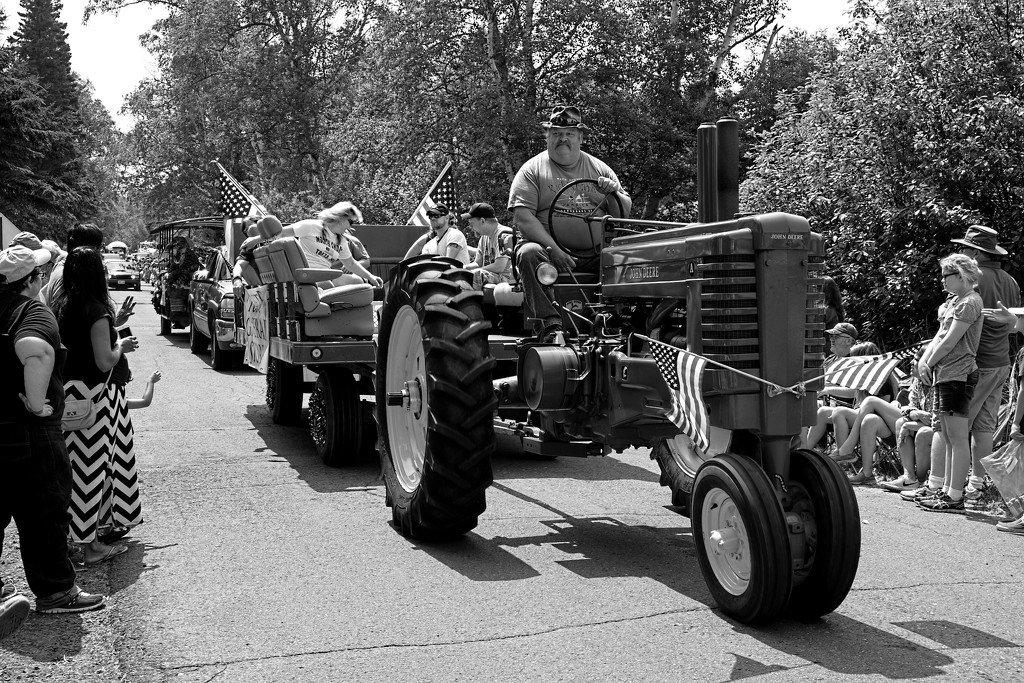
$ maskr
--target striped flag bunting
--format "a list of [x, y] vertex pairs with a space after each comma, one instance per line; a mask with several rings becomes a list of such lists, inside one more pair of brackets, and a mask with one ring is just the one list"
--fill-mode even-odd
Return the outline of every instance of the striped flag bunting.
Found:
[[445, 204], [457, 217], [459, 209], [455, 181], [452, 171], [453, 163], [449, 161], [439, 175], [407, 222], [408, 225], [418, 225], [426, 227], [430, 227], [430, 222], [426, 214], [428, 210], [440, 203]]
[[667, 417], [688, 436], [701, 451], [706, 452], [710, 444], [710, 422], [701, 392], [702, 374], [708, 360], [700, 356], [648, 338], [652, 353], [658, 368], [670, 390], [672, 401]]
[[219, 192], [218, 211], [228, 218], [262, 217], [268, 214], [266, 208], [233, 177], [217, 160], [213, 162], [218, 167], [218, 186]]
[[895, 370], [899, 364], [914, 357], [918, 349], [928, 342], [923, 342], [900, 350], [879, 355], [846, 357], [838, 359], [832, 363], [825, 375], [831, 384], [864, 391], [875, 394]]

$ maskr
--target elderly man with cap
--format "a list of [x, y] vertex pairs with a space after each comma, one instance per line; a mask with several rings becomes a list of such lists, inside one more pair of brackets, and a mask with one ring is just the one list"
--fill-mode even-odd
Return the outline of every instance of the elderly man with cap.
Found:
[[508, 209], [513, 212], [515, 225], [525, 239], [518, 249], [516, 256], [523, 285], [526, 311], [545, 340], [553, 341], [562, 329], [561, 316], [553, 304], [547, 288], [537, 282], [536, 269], [542, 263], [550, 263], [563, 272], [576, 270], [597, 272], [600, 258], [594, 257], [579, 263], [557, 245], [546, 227], [549, 208], [556, 194], [569, 183], [582, 179], [596, 179], [596, 186], [581, 185], [576, 196], [563, 195], [562, 200], [571, 204], [574, 212], [596, 209], [608, 194], [616, 193], [626, 216], [631, 208], [631, 200], [612, 169], [599, 159], [581, 150], [581, 146], [591, 129], [583, 123], [579, 108], [572, 106], [556, 106], [543, 126], [546, 130], [546, 150], [526, 161], [518, 171], [511, 185]]
[[510, 248], [512, 229], [499, 223], [496, 218], [494, 208], [489, 204], [480, 202], [474, 204], [461, 216], [470, 228], [480, 235], [477, 251], [476, 259], [468, 264], [467, 268], [474, 271], [474, 286], [480, 290], [484, 284], [496, 284], [504, 282], [511, 282], [513, 278], [511, 265]]
[[425, 254], [445, 256], [458, 260], [464, 265], [469, 263], [471, 259], [465, 235], [457, 228], [450, 224], [451, 217], [447, 206], [443, 204], [436, 204], [435, 206], [427, 210], [426, 214], [430, 223], [430, 233], [421, 250], [421, 254]]
[[994, 434], [998, 426], [998, 415], [1004, 387], [1011, 370], [1009, 335], [1014, 332], [1013, 326], [990, 315], [1000, 302], [1009, 307], [1020, 307], [1021, 298], [1018, 283], [1001, 266], [1000, 258], [1009, 253], [998, 245], [998, 231], [985, 226], [973, 225], [968, 228], [964, 237], [950, 241], [960, 246], [960, 252], [976, 260], [983, 274], [977, 286], [984, 308], [991, 313], [985, 315], [976, 357], [979, 376], [968, 412], [971, 438], [972, 468], [969, 483], [964, 492], [965, 506], [970, 507], [981, 500], [984, 484], [984, 468], [980, 460], [992, 453]]
[[[32, 232], [23, 231], [13, 237], [8, 247], [21, 246], [33, 251], [44, 249], [48, 251], [51, 257], [48, 263], [39, 268], [44, 289], [56, 265], [62, 264], [66, 254], [53, 240], [41, 240]], [[45, 301], [41, 292], [38, 297], [40, 301]]]
[[[4, 485], [0, 501], [0, 552], [5, 529], [13, 519], [17, 523], [25, 574], [30, 588], [36, 597], [36, 610], [43, 613], [82, 612], [102, 607], [105, 597], [83, 593], [76, 585], [76, 574], [67, 552], [71, 495], [71, 466], [61, 428], [64, 400], [62, 371], [66, 352], [61, 343], [58, 325], [51, 311], [37, 299], [41, 285], [41, 268], [49, 262], [52, 254], [43, 248], [33, 250], [19, 245], [0, 251], [0, 377], [0, 452], [0, 480]], [[0, 638], [9, 634], [23, 621], [27, 613], [26, 601], [0, 579]]]
[[[819, 394], [820, 403], [818, 409], [816, 423], [804, 433], [803, 448], [813, 448], [824, 435], [831, 421], [833, 412], [836, 407], [851, 407], [857, 390], [829, 383], [827, 376], [823, 387]], [[850, 323], [842, 322], [825, 331], [830, 340], [830, 354], [825, 360], [822, 366], [822, 374], [827, 373], [828, 369], [836, 360], [849, 356], [852, 347], [859, 337], [858, 329]]]

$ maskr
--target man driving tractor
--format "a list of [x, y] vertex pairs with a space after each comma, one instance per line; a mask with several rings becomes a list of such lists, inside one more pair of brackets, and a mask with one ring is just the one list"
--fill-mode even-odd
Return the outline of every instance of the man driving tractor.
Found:
[[567, 214], [585, 215], [599, 208], [607, 195], [614, 194], [621, 205], [623, 217], [629, 215], [631, 200], [612, 169], [606, 163], [580, 149], [585, 137], [592, 129], [583, 123], [579, 108], [572, 106], [555, 106], [548, 120], [541, 124], [546, 130], [547, 149], [524, 163], [518, 171], [511, 185], [508, 207], [524, 240], [517, 249], [516, 260], [523, 286], [526, 314], [533, 321], [534, 329], [546, 341], [553, 341], [562, 328], [562, 318], [552, 302], [546, 287], [537, 280], [536, 269], [542, 263], [551, 263], [561, 272], [577, 271], [598, 272], [599, 255], [578, 260], [567, 253], [555, 240], [548, 228], [550, 205], [561, 189], [575, 181], [596, 177], [596, 184], [579, 184], [575, 193], [567, 193], [560, 198], [559, 208]]

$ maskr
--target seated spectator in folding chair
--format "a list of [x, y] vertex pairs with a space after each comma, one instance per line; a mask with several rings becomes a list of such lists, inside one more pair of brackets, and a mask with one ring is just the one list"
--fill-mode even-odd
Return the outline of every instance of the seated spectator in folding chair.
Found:
[[[825, 435], [832, 421], [832, 413], [838, 407], [851, 407], [855, 396], [855, 390], [834, 384], [826, 376], [824, 387], [819, 392], [819, 405], [817, 410], [816, 423], [804, 433], [803, 448], [814, 448]], [[854, 325], [843, 322], [825, 331], [829, 335], [831, 353], [825, 360], [822, 366], [822, 372], [827, 373], [832, 364], [839, 359], [850, 355], [851, 350], [858, 337], [858, 331]]]
[[[901, 427], [907, 424], [912, 413], [918, 421], [908, 431], [915, 432], [923, 428], [922, 443], [925, 449], [922, 455], [922, 471], [926, 471], [929, 460], [929, 449], [931, 438], [931, 412], [921, 408], [924, 402], [930, 402], [915, 370], [911, 384], [911, 397], [906, 405], [901, 405], [898, 399], [888, 401], [879, 396], [866, 396], [860, 404], [846, 440], [841, 443], [833, 457], [836, 462], [842, 464], [857, 461], [856, 447], [860, 445], [861, 450], [862, 472], [850, 481], [855, 484], [871, 483], [875, 480], [871, 475], [879, 439], [886, 440], [901, 434]], [[919, 486], [914, 467], [914, 441], [910, 440], [909, 459], [909, 469], [904, 458], [901, 442], [898, 437], [894, 443], [900, 450], [905, 472], [897, 481], [906, 484], [896, 488], [885, 487], [889, 490], [900, 491]], [[888, 395], [899, 390], [899, 385], [894, 376], [890, 376], [880, 392]], [[843, 411], [838, 419], [847, 419], [849, 415]], [[923, 349], [916, 354], [918, 359]]]
[[[888, 438], [895, 434], [895, 422], [901, 413], [895, 400], [899, 392], [899, 384], [894, 375], [890, 376], [874, 396], [862, 390], [856, 390], [854, 408], [838, 407], [832, 412], [832, 422], [839, 447], [832, 458], [840, 463], [856, 461], [854, 450], [859, 441], [861, 445], [864, 470], [850, 480], [854, 485], [875, 483], [872, 471], [877, 438]], [[851, 348], [850, 357], [880, 355], [880, 350], [873, 342], [863, 342]]]

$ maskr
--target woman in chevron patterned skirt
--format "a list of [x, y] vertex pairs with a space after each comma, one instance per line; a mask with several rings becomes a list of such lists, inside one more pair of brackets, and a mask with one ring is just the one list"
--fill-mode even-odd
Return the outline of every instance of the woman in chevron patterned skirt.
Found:
[[90, 398], [97, 404], [97, 421], [86, 429], [65, 432], [65, 439], [72, 466], [72, 487], [70, 536], [72, 541], [84, 545], [85, 564], [97, 564], [127, 551], [124, 545], [108, 545], [98, 538], [102, 526], [131, 528], [142, 521], [131, 421], [128, 414], [124, 389], [129, 373], [125, 355], [138, 347], [136, 337], [118, 338], [113, 324], [114, 312], [107, 290], [107, 282], [102, 257], [96, 249], [80, 247], [69, 253], [65, 265], [62, 290], [53, 303], [63, 342], [69, 351], [64, 370], [66, 399]]

